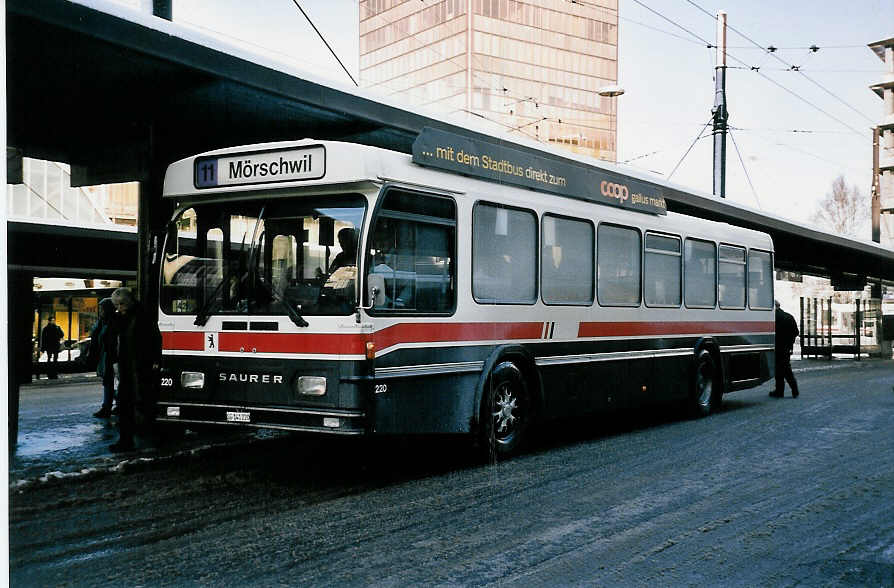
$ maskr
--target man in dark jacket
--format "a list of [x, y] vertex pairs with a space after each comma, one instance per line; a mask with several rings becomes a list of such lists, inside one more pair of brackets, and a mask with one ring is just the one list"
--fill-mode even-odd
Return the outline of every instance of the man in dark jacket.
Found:
[[57, 365], [58, 357], [61, 347], [61, 341], [64, 335], [62, 329], [55, 323], [55, 317], [49, 316], [47, 325], [41, 330], [40, 350], [47, 353], [47, 369], [48, 377], [52, 379], [57, 378]]
[[118, 420], [119, 434], [118, 442], [109, 447], [112, 452], [130, 451], [134, 449], [134, 435], [137, 424], [150, 425], [154, 411], [155, 394], [161, 353], [161, 338], [157, 325], [140, 306], [129, 288], [119, 288], [113, 292], [111, 298], [120, 316], [118, 344], [119, 380], [118, 398], [119, 416]]
[[778, 299], [775, 303], [776, 307], [776, 346], [775, 351], [776, 373], [776, 389], [770, 393], [771, 397], [780, 398], [784, 396], [785, 381], [788, 382], [792, 392], [792, 397], [797, 398], [799, 394], [798, 387], [792, 371], [790, 360], [795, 340], [799, 332], [797, 324], [793, 316], [782, 310]]
[[115, 306], [110, 298], [103, 298], [99, 304], [99, 313], [100, 319], [91, 334], [91, 342], [88, 357], [89, 366], [95, 366], [97, 375], [102, 379], [103, 389], [103, 400], [101, 408], [93, 416], [99, 418], [109, 418], [113, 413], [113, 404], [115, 393], [115, 366], [117, 362], [118, 333]]

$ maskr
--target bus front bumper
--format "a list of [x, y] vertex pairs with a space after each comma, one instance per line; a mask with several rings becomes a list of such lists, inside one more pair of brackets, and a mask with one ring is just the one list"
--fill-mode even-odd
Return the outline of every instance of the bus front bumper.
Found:
[[361, 411], [330, 409], [306, 409], [263, 407], [185, 402], [164, 401], [157, 404], [156, 421], [164, 423], [193, 424], [217, 426], [234, 426], [307, 432], [340, 435], [361, 435], [366, 433], [366, 423], [365, 414]]

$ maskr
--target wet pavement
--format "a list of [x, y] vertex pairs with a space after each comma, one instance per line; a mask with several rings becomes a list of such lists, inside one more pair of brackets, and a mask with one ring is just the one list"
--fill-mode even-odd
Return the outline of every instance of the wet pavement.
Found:
[[[55, 479], [74, 478], [105, 471], [116, 470], [142, 463], [173, 458], [184, 453], [193, 453], [228, 444], [245, 444], [257, 439], [265, 439], [279, 434], [265, 431], [222, 430], [218, 435], [189, 433], [173, 442], [164, 442], [159, 438], [136, 438], [136, 451], [116, 454], [108, 449], [118, 438], [116, 417], [101, 419], [91, 416], [101, 407], [102, 391], [100, 379], [92, 374], [61, 374], [57, 380], [40, 379], [22, 387], [20, 393], [19, 436], [15, 451], [10, 457], [9, 486], [14, 487]], [[818, 359], [794, 359], [792, 363], [795, 374], [809, 371], [845, 368], [854, 364], [852, 359], [836, 358], [830, 361]]]
[[[482, 464], [466, 443], [413, 439], [364, 440], [297, 437], [213, 447], [165, 461], [166, 449], [142, 449], [104, 473], [35, 483], [10, 490], [10, 585], [23, 586], [562, 586], [894, 586], [894, 440], [889, 429], [894, 417], [894, 361], [799, 363], [800, 398], [769, 399], [770, 383], [731, 394], [718, 413], [706, 419], [686, 419], [668, 410], [636, 411], [607, 418], [573, 419], [542, 428], [518, 457], [492, 465]], [[79, 401], [73, 387], [61, 393], [79, 410], [53, 409], [46, 417], [72, 413], [69, 423], [89, 423], [99, 387], [85, 387]], [[52, 449], [43, 440], [33, 453], [24, 442], [22, 459], [65, 454], [93, 459], [69, 445]]]
[[9, 480], [12, 487], [55, 479], [72, 478], [100, 472], [125, 468], [132, 464], [174, 457], [180, 453], [200, 451], [204, 448], [227, 443], [245, 443], [259, 435], [252, 431], [223, 431], [221, 435], [199, 435], [189, 433], [174, 442], [164, 442], [161, 437], [136, 437], [136, 451], [113, 454], [108, 447], [118, 440], [117, 417], [102, 419], [92, 416], [100, 408], [102, 397], [101, 379], [91, 374], [61, 374], [57, 380], [42, 378], [20, 388], [19, 433], [15, 450], [10, 456]]

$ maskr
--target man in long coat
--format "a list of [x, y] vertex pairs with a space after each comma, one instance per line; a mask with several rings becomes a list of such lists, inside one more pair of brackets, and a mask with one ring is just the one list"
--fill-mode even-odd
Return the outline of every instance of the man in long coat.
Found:
[[61, 341], [64, 336], [62, 329], [55, 323], [55, 317], [49, 316], [47, 325], [41, 330], [40, 345], [40, 350], [47, 353], [47, 372], [49, 378], [54, 379], [58, 377], [57, 372], [57, 367], [58, 357], [61, 347]]
[[119, 288], [113, 292], [111, 299], [121, 317], [119, 324], [118, 359], [119, 363], [118, 416], [119, 438], [118, 442], [109, 447], [112, 452], [130, 451], [134, 449], [134, 435], [137, 424], [149, 426], [152, 419], [161, 353], [161, 338], [157, 325], [140, 306], [129, 288]]
[[792, 397], [797, 398], [799, 394], [798, 386], [792, 371], [790, 360], [795, 340], [799, 332], [797, 324], [793, 316], [782, 309], [778, 299], [775, 303], [776, 307], [776, 347], [775, 351], [776, 373], [775, 377], [776, 387], [769, 396], [780, 398], [784, 396], [785, 382], [788, 382], [792, 392]]

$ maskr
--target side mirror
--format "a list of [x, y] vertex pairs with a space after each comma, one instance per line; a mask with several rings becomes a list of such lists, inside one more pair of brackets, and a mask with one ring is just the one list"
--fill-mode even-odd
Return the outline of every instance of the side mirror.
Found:
[[367, 279], [367, 285], [369, 296], [369, 302], [368, 306], [360, 306], [364, 310], [369, 310], [377, 306], [383, 306], [385, 303], [385, 277], [379, 274], [368, 274]]

